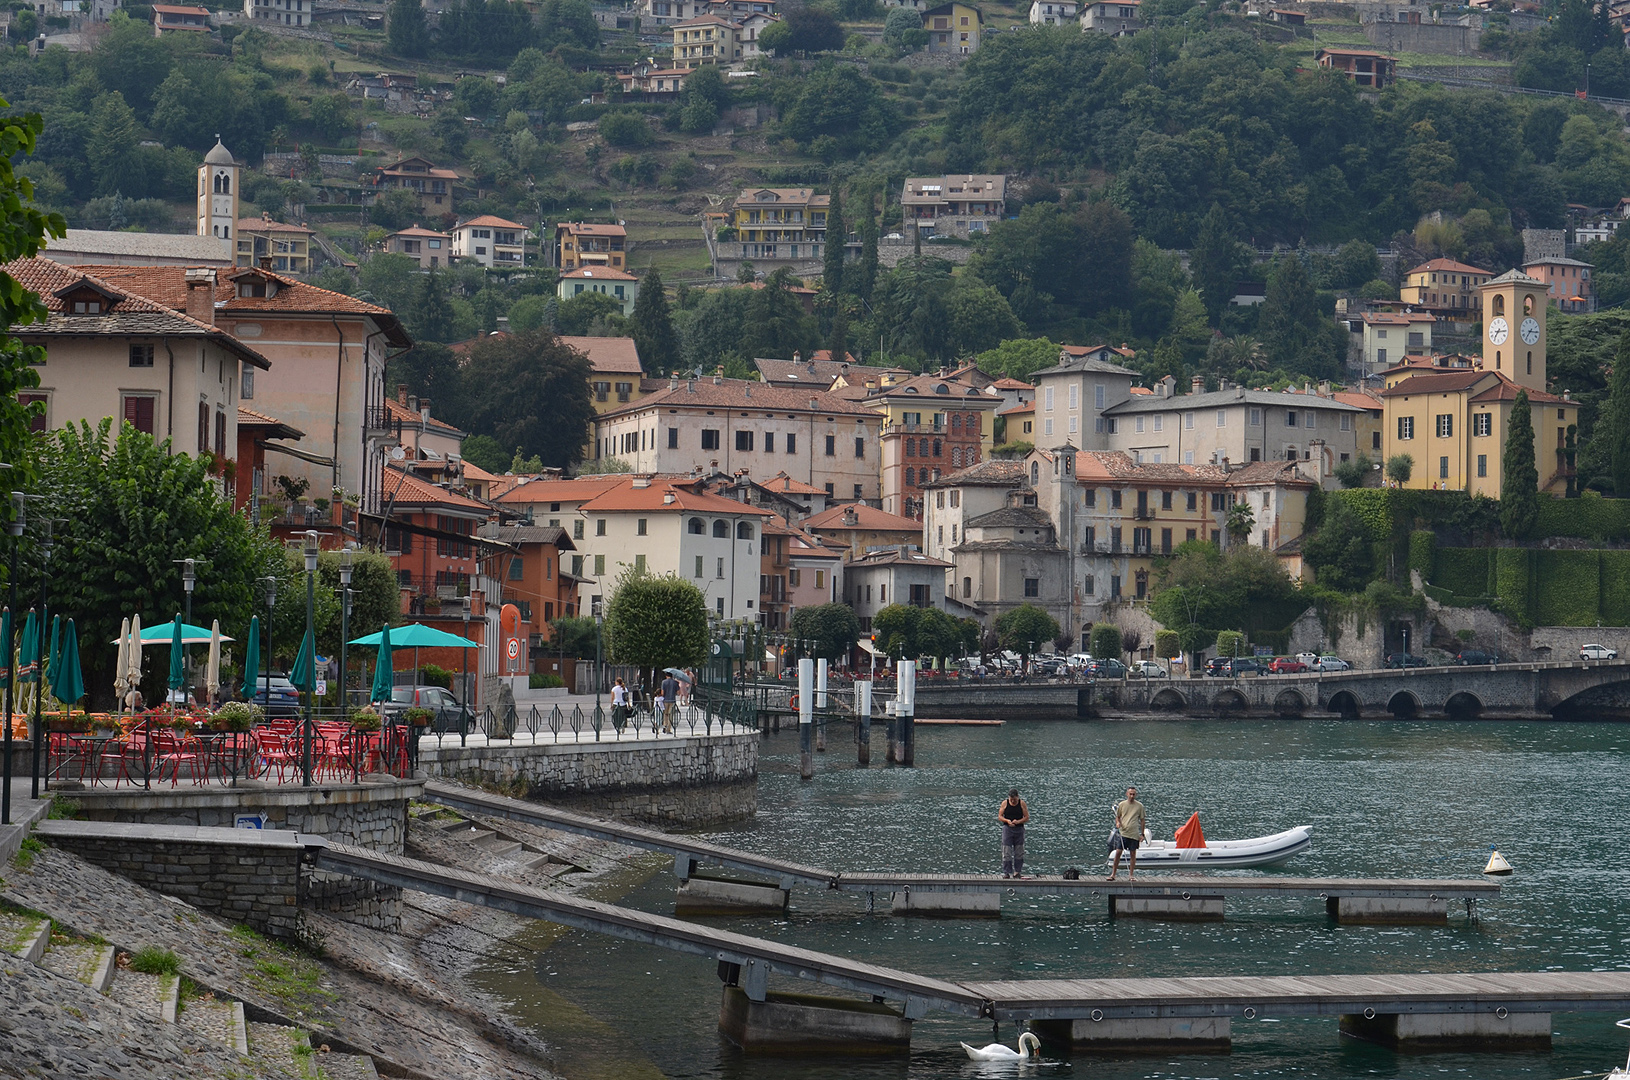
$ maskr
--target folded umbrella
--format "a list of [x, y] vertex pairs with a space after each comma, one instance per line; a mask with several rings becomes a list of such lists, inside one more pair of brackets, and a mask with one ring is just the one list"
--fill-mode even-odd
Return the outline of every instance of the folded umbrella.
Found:
[[302, 641], [294, 664], [290, 674], [290, 681], [296, 688], [309, 692], [314, 692], [316, 679], [316, 663], [313, 630], [308, 628]]
[[77, 641], [77, 633], [74, 621], [69, 619], [65, 628], [61, 652], [52, 669], [52, 685], [53, 695], [67, 706], [70, 712], [74, 704], [85, 695], [85, 691]]
[[136, 699], [140, 692], [142, 672], [142, 654], [140, 646], [141, 634], [141, 618], [138, 612], [131, 618], [130, 646], [127, 652], [128, 667], [126, 676], [131, 705], [134, 709]]
[[120, 634], [117, 641], [118, 649], [114, 675], [114, 687], [119, 708], [123, 709], [129, 688], [127, 677], [129, 642], [130, 635], [129, 630], [130, 619], [126, 617], [122, 622]]
[[370, 702], [388, 702], [391, 698], [393, 682], [393, 646], [390, 628], [388, 624], [381, 629], [372, 686], [370, 694]]
[[205, 688], [210, 701], [214, 700], [220, 689], [221, 644], [222, 640], [218, 619], [212, 622], [211, 636], [205, 674]]
[[185, 683], [185, 649], [183, 641], [182, 621], [179, 613], [173, 621], [170, 651], [170, 665], [168, 679], [168, 685], [171, 690], [181, 690]]
[[40, 649], [41, 627], [35, 610], [30, 608], [22, 632], [17, 669], [17, 679], [19, 691], [14, 698], [17, 711], [25, 715], [32, 712], [33, 698], [40, 675]]
[[253, 701], [258, 691], [260, 648], [260, 631], [258, 617], [252, 617], [247, 637], [242, 688], [243, 697], [247, 700]]
[[42, 683], [51, 688], [54, 694], [55, 688], [56, 672], [58, 667], [61, 643], [61, 626], [62, 620], [60, 615], [53, 615], [51, 621], [51, 631], [49, 641], [49, 650], [46, 656], [46, 662], [43, 672]]

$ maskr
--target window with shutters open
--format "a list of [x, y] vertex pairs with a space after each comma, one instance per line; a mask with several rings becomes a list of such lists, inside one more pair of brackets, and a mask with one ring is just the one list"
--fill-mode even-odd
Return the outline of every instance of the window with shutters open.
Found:
[[123, 419], [133, 425], [137, 430], [150, 435], [154, 434], [155, 399], [151, 396], [128, 395], [123, 400]]
[[207, 403], [200, 402], [198, 406], [198, 452], [202, 454], [210, 451], [210, 410]]

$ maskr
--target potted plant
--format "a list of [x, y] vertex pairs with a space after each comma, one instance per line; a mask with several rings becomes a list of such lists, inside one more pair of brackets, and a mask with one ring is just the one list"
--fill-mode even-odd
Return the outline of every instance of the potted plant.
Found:
[[405, 711], [402, 715], [405, 722], [415, 727], [426, 727], [434, 720], [434, 710], [420, 706], [416, 706]]
[[211, 726], [215, 731], [225, 733], [241, 733], [250, 731], [263, 719], [263, 712], [259, 706], [249, 702], [231, 701], [222, 705], [210, 719]]
[[363, 732], [374, 732], [380, 729], [381, 723], [379, 715], [370, 708], [362, 707], [353, 711], [350, 716], [352, 730]]

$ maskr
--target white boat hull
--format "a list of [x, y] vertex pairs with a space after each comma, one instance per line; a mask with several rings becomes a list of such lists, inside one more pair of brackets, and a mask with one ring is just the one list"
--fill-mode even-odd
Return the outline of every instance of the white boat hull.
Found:
[[[1171, 867], [1194, 868], [1240, 868], [1275, 865], [1283, 862], [1306, 850], [1311, 845], [1310, 826], [1300, 826], [1271, 836], [1239, 840], [1208, 840], [1205, 848], [1177, 848], [1172, 840], [1147, 840], [1140, 845], [1137, 853], [1138, 869]], [[1107, 860], [1115, 859], [1112, 851]]]

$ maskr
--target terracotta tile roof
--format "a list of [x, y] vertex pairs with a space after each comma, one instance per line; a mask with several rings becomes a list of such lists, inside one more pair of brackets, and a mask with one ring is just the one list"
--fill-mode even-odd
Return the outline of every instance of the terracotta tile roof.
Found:
[[996, 415], [1003, 416], [1008, 416], [1026, 414], [1034, 414], [1035, 410], [1035, 406], [1034, 401], [1014, 406], [1004, 410], [1000, 410]]
[[1381, 408], [1382, 404], [1379, 395], [1372, 391], [1366, 390], [1344, 390], [1333, 393], [1335, 400], [1364, 409], [1377, 410]]
[[563, 335], [559, 339], [569, 347], [586, 355], [589, 359], [593, 372], [601, 374], [625, 374], [638, 375], [642, 373], [635, 343], [631, 337], [584, 337]]
[[[1464, 274], [1491, 275], [1491, 271], [1466, 264], [1447, 258], [1437, 258], [1429, 261], [1409, 270], [1407, 274], [1413, 274], [1425, 272], [1450, 272]], [[1377, 55], [1375, 54], [1355, 53], [1354, 55]]]
[[560, 280], [573, 279], [593, 279], [632, 282], [636, 282], [640, 279], [636, 276], [614, 268], [602, 266], [588, 266], [564, 272], [559, 275]]
[[[850, 503], [831, 507], [804, 520], [803, 525], [805, 529], [814, 532], [822, 530], [879, 531], [908, 532], [921, 535], [922, 523], [913, 519], [895, 515], [863, 503]], [[845, 520], [850, 511], [854, 514], [856, 520], [852, 522]]]
[[485, 513], [491, 510], [484, 504], [428, 482], [394, 467], [385, 467], [382, 476], [382, 502], [388, 504], [394, 502], [395, 507], [434, 506]]
[[942, 476], [936, 481], [923, 485], [925, 489], [975, 485], [984, 486], [1018, 486], [1024, 484], [1026, 479], [1026, 467], [1024, 461], [992, 458]]
[[[626, 228], [620, 225], [601, 224], [580, 222], [559, 223], [559, 228], [573, 235], [612, 236], [626, 236]], [[665, 71], [652, 71], [650, 75], [677, 74], [687, 73], [685, 69], [675, 69], [671, 72]]]
[[995, 388], [1003, 390], [1033, 390], [1036, 388], [1032, 384], [1010, 377], [1003, 377], [992, 384]]
[[699, 512], [769, 517], [771, 512], [736, 500], [699, 491], [685, 483], [666, 482], [652, 479], [646, 487], [636, 487], [634, 476], [623, 476], [619, 482], [583, 504], [580, 509], [589, 512], [645, 511], [654, 512]]
[[[1475, 403], [1482, 403], [1498, 401], [1514, 401], [1523, 387], [1501, 374], [1495, 373], [1499, 381], [1494, 385], [1473, 395], [1470, 400]], [[1528, 389], [1527, 392], [1530, 403], [1539, 403], [1572, 406], [1577, 406], [1577, 403], [1546, 392]]]
[[1437, 393], [1460, 392], [1474, 387], [1483, 380], [1495, 377], [1495, 373], [1472, 369], [1456, 369], [1444, 371], [1434, 370], [1411, 376], [1380, 392], [1383, 398]]
[[[392, 417], [406, 424], [416, 426], [421, 423], [421, 414], [412, 410], [394, 399], [388, 397], [385, 401], [386, 412]], [[433, 417], [426, 422], [427, 429], [445, 432], [457, 433], [461, 430]]]
[[298, 440], [306, 436], [304, 432], [278, 419], [240, 405], [237, 407], [238, 423], [240, 429], [247, 427], [274, 429], [266, 433], [266, 437], [287, 438]]
[[261, 218], [242, 218], [237, 221], [236, 231], [240, 234], [246, 232], [256, 233], [281, 232], [292, 232], [307, 235], [313, 234], [314, 230], [299, 225], [289, 224], [263, 217]]
[[1129, 388], [1129, 393], [1135, 395], [1153, 395], [1154, 392], [1152, 388], [1140, 386], [1133, 386]]
[[[658, 407], [724, 408], [783, 412], [836, 414], [881, 419], [879, 413], [824, 391], [776, 388], [755, 380], [719, 379], [679, 381], [677, 388], [664, 389], [601, 416], [606, 419]], [[813, 397], [816, 403], [812, 411], [810, 402]]]
[[876, 388], [869, 396], [869, 400], [894, 399], [899, 398], [956, 402], [959, 408], [995, 407], [1002, 403], [1002, 398], [984, 392], [976, 386], [952, 377], [943, 377], [936, 374], [923, 374], [898, 382], [892, 386]]
[[[191, 318], [184, 313], [184, 297], [180, 311], [87, 268], [67, 266], [42, 257], [17, 260], [0, 267], [26, 289], [38, 293], [50, 314], [46, 323], [15, 327], [12, 332], [21, 337], [88, 336], [198, 336], [208, 338], [259, 368], [268, 369], [271, 363], [255, 349], [215, 326]], [[55, 294], [83, 282], [114, 299], [113, 308], [99, 315], [67, 314], [64, 300]], [[175, 272], [180, 278], [185, 268], [174, 267]]]
[[593, 498], [622, 482], [623, 478], [614, 476], [563, 480], [515, 478], [514, 485], [496, 497], [496, 501], [507, 503], [582, 502]]
[[465, 480], [474, 480], [482, 482], [495, 483], [500, 482], [503, 478], [484, 469], [467, 460], [463, 460], [461, 464], [462, 476]]
[[1313, 483], [1298, 473], [1296, 463], [1286, 460], [1278, 461], [1270, 460], [1249, 463], [1239, 468], [1229, 470], [1226, 482], [1231, 486], [1254, 486], [1266, 484], [1281, 484], [1291, 486], [1313, 487]]
[[427, 229], [415, 225], [409, 228], [400, 230], [388, 235], [387, 238], [398, 236], [439, 238], [450, 239], [450, 234]]
[[1078, 451], [1076, 458], [1076, 473], [1078, 481], [1098, 481], [1119, 480], [1154, 483], [1222, 484], [1226, 479], [1226, 472], [1218, 465], [1186, 465], [1174, 463], [1137, 463], [1128, 453]]
[[775, 476], [761, 483], [762, 487], [778, 494], [799, 495], [826, 495], [825, 490], [792, 478], [784, 472], [780, 472]]
[[[216, 301], [218, 317], [263, 314], [363, 315], [373, 318], [390, 337], [392, 344], [407, 347], [412, 344], [394, 313], [388, 309], [342, 294], [319, 288], [288, 275], [256, 268], [236, 268], [217, 271]], [[186, 306], [185, 266], [109, 266], [81, 265], [73, 268], [93, 275], [122, 289], [129, 289], [177, 311], [184, 311]], [[277, 282], [276, 297], [243, 297], [238, 295], [237, 281], [246, 276], [263, 278]]]
[[466, 221], [460, 222], [454, 229], [470, 227], [488, 227], [521, 230], [525, 229], [524, 225], [491, 215], [481, 215]]

